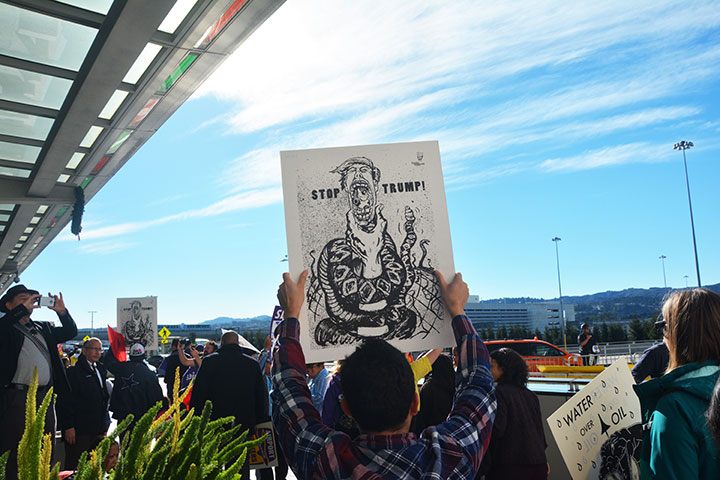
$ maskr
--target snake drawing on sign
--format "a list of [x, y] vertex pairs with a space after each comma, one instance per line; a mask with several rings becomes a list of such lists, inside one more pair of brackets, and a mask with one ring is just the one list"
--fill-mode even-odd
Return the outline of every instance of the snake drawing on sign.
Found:
[[[317, 321], [314, 333], [314, 342], [321, 347], [352, 344], [366, 337], [393, 339], [423, 338], [438, 328], [435, 324], [444, 316], [444, 309], [433, 267], [428, 258], [427, 246], [430, 240], [417, 238], [416, 225], [418, 220], [411, 206], [405, 205], [400, 219], [388, 221], [383, 212], [383, 205], [378, 198], [381, 172], [368, 157], [351, 157], [330, 172], [339, 175], [340, 191], [347, 197], [348, 207], [344, 214], [345, 232], [343, 237], [330, 239], [318, 254], [314, 249], [311, 253], [312, 259], [310, 284], [307, 295], [309, 312]], [[399, 249], [388, 228], [398, 229], [403, 236]]]

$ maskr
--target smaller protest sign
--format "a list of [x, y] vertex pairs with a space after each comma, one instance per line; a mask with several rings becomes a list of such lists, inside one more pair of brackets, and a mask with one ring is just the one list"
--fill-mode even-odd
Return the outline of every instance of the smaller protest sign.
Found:
[[284, 312], [281, 306], [275, 306], [271, 319], [270, 332], [270, 336], [274, 341], [274, 334], [275, 330], [279, 324], [283, 321]]
[[578, 480], [606, 478], [639, 478], [638, 463], [641, 449], [642, 433], [641, 413], [639, 401], [632, 388], [634, 381], [627, 365], [625, 358], [621, 357], [583, 388], [547, 419], [551, 431], [573, 479]]
[[251, 469], [260, 469], [278, 466], [278, 453], [275, 434], [271, 422], [264, 422], [256, 426], [249, 439], [250, 440], [256, 439], [261, 437], [267, 433], [267, 437], [265, 442], [248, 451], [247, 458]]

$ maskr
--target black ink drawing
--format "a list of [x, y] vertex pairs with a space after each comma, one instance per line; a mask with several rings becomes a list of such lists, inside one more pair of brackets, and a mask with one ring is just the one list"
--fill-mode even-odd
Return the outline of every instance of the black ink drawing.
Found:
[[604, 442], [601, 449], [601, 465], [599, 478], [602, 480], [632, 480], [638, 478], [638, 474], [639, 470], [638, 463], [640, 459], [642, 440], [642, 424], [638, 423], [627, 428], [624, 428], [612, 434], [609, 439]]
[[[436, 324], [445, 315], [433, 266], [428, 258], [428, 239], [419, 239], [415, 229], [418, 219], [410, 205], [405, 205], [402, 217], [388, 220], [383, 213], [383, 205], [379, 200], [381, 172], [368, 157], [351, 157], [330, 172], [339, 175], [340, 195], [346, 195], [349, 206], [344, 215], [345, 236], [327, 241], [318, 256], [316, 250], [311, 251], [312, 261], [310, 284], [307, 297], [309, 313], [315, 324], [314, 341], [319, 348], [352, 344], [365, 337], [377, 337], [389, 340], [396, 339], [425, 338], [433, 331], [438, 332]], [[388, 229], [397, 229], [403, 237], [399, 249]]]
[[152, 306], [143, 308], [141, 301], [137, 300], [132, 300], [129, 306], [122, 308], [125, 318], [121, 330], [129, 346], [135, 343], [139, 343], [148, 348], [153, 346], [156, 334], [154, 326], [149, 314], [143, 310], [152, 310]]

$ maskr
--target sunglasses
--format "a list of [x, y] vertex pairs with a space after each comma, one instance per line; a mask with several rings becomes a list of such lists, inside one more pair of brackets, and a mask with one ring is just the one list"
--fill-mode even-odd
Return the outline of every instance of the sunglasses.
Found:
[[654, 327], [655, 331], [663, 335], [663, 337], [666, 331], [666, 321], [663, 317], [661, 320], [654, 322]]

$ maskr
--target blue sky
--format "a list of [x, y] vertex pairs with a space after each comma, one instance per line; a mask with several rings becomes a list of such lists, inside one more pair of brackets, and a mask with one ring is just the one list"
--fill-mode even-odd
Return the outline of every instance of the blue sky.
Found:
[[43, 290], [63, 290], [69, 307], [81, 326], [90, 326], [89, 310], [97, 310], [95, 325], [115, 324], [116, 297], [158, 295], [160, 323], [192, 323], [220, 316], [252, 316], [272, 313], [286, 249], [279, 150], [438, 139], [442, 156], [455, 261], [473, 293], [485, 298], [510, 296], [557, 297], [554, 236], [559, 236], [563, 294], [575, 295], [634, 287], [663, 286], [660, 255], [665, 255], [668, 286], [682, 287], [695, 281], [691, 233], [681, 153], [671, 147], [683, 138], [697, 145], [687, 153], [702, 279], [705, 284], [720, 282], [720, 254], [717, 250], [720, 164], [720, 9], [712, 2], [501, 2], [351, 2], [290, 0], [260, 27], [87, 205], [80, 242], [66, 232], [60, 235], [22, 275], [22, 282]]

